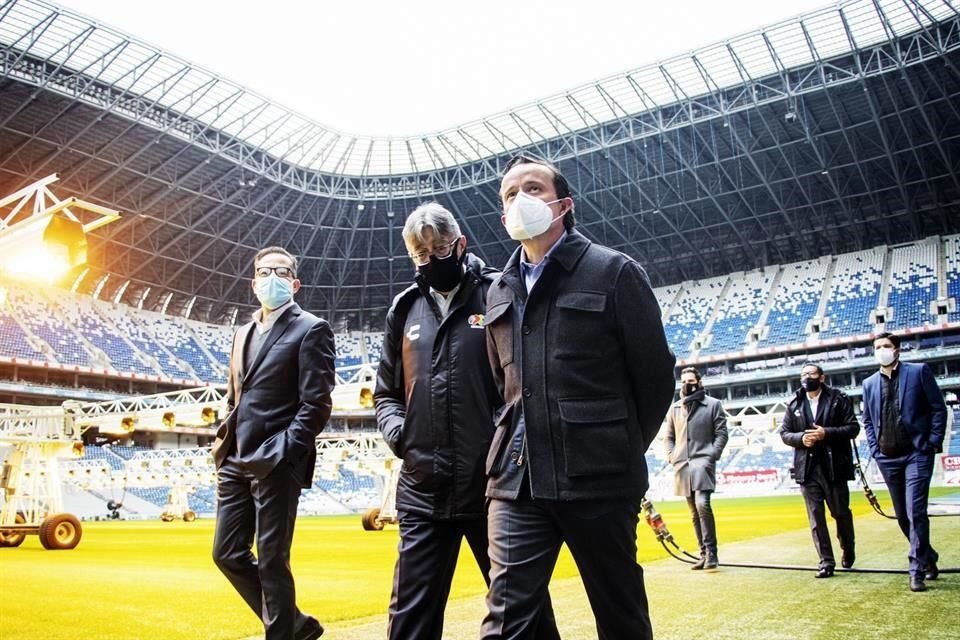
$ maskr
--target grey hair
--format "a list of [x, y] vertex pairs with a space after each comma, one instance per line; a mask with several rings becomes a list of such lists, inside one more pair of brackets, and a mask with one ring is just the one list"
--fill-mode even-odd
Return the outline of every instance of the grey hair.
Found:
[[415, 241], [421, 244], [425, 244], [424, 229], [430, 229], [433, 235], [433, 241], [459, 238], [461, 234], [460, 228], [455, 218], [446, 208], [435, 202], [429, 202], [420, 205], [409, 215], [405, 223], [402, 233], [405, 243], [410, 244]]

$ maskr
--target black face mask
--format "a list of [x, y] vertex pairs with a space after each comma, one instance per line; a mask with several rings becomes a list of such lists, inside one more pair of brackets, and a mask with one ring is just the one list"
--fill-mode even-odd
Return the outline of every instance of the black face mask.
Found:
[[820, 390], [821, 382], [818, 378], [807, 378], [801, 381], [802, 386], [806, 391], [811, 392], [816, 392], [819, 388]]
[[455, 248], [450, 256], [441, 259], [431, 254], [429, 263], [417, 266], [417, 272], [430, 287], [439, 292], [444, 293], [451, 291], [459, 284], [463, 276], [463, 264], [465, 253], [457, 257]]
[[683, 385], [683, 395], [688, 396], [692, 395], [698, 391], [701, 388], [699, 383], [687, 383]]

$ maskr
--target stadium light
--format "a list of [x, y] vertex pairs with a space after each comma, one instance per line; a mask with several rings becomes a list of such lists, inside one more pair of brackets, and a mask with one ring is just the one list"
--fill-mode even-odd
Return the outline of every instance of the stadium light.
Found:
[[[54, 173], [0, 200], [0, 274], [15, 279], [52, 283], [59, 280], [76, 267], [87, 263], [87, 233], [118, 219], [120, 212], [72, 197], [60, 201], [47, 187], [59, 177]], [[82, 220], [74, 211], [85, 213]]]

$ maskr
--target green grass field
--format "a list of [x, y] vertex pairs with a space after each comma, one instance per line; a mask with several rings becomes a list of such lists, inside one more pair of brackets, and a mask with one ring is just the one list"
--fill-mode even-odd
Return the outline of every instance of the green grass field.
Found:
[[[85, 523], [82, 544], [74, 551], [46, 552], [33, 535], [18, 549], [0, 549], [0, 638], [5, 640], [74, 639], [233, 639], [256, 637], [263, 629], [210, 561], [212, 520], [191, 523], [127, 522]], [[776, 571], [728, 567], [714, 574], [695, 573], [668, 557], [641, 520], [638, 556], [646, 571], [648, 596], [656, 635], [661, 638], [952, 638], [960, 637], [960, 574], [944, 575], [924, 594], [909, 593], [906, 575], [842, 574], [830, 580], [814, 580], [812, 572]], [[331, 639], [367, 640], [385, 637], [385, 616], [397, 543], [396, 527], [382, 532], [362, 532], [358, 516], [300, 519], [292, 558], [301, 608], [321, 618]], [[721, 561], [816, 565], [816, 560], [800, 496], [715, 500]], [[907, 544], [894, 523], [873, 514], [859, 493], [853, 498], [858, 540], [858, 567], [906, 568]], [[597, 637], [590, 610], [573, 562], [566, 552], [562, 553], [550, 587], [563, 638], [573, 640]], [[469, 554], [464, 551], [452, 591], [444, 638], [476, 638], [483, 613], [484, 584]], [[933, 542], [941, 553], [941, 567], [960, 567], [960, 517], [932, 518]], [[693, 550], [693, 535], [685, 505], [673, 502], [656, 505], [680, 544]]]

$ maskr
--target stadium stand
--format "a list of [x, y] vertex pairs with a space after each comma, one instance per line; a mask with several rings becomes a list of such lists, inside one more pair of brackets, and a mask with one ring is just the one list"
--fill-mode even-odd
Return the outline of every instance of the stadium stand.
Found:
[[364, 349], [365, 341], [361, 332], [349, 332], [351, 333], [341, 334], [336, 337], [336, 369], [353, 367], [364, 363]]
[[368, 362], [375, 364], [379, 362], [382, 356], [383, 332], [377, 332], [375, 333], [365, 333], [364, 336], [365, 345]]
[[198, 322], [188, 320], [186, 323], [190, 330], [197, 336], [199, 343], [205, 347], [208, 353], [212, 354], [218, 363], [226, 369], [229, 365], [230, 351], [232, 346], [233, 328], [224, 326]]
[[837, 256], [825, 314], [829, 321], [828, 326], [819, 334], [824, 338], [838, 338], [870, 333], [874, 328], [870, 315], [877, 308], [882, 281], [885, 252], [880, 248]]
[[744, 349], [750, 330], [756, 326], [764, 309], [773, 281], [773, 275], [777, 271], [773, 269], [741, 274], [735, 274], [731, 276], [727, 289], [721, 300], [717, 315], [710, 331], [709, 345], [701, 351], [699, 355], [710, 355], [741, 351]]
[[729, 278], [723, 277], [689, 283], [677, 299], [665, 324], [665, 331], [668, 342], [678, 358], [687, 358], [694, 350], [694, 340], [700, 337], [724, 290]]
[[956, 307], [954, 311], [948, 314], [948, 322], [960, 322], [960, 236], [955, 235], [946, 238], [944, 242], [945, 270], [946, 287], [947, 297], [951, 298], [955, 301]]
[[144, 362], [133, 346], [124, 339], [122, 334], [112, 327], [106, 318], [97, 314], [92, 299], [80, 296], [57, 296], [50, 299], [51, 309], [93, 345], [103, 351], [110, 362], [112, 368], [117, 371], [137, 373], [154, 376], [158, 375], [158, 371]]
[[[912, 244], [821, 258], [700, 281], [690, 281], [653, 290], [663, 313], [668, 341], [680, 359], [752, 352], [752, 347], [767, 349], [806, 343], [811, 320], [826, 316], [820, 338], [840, 339], [861, 336], [875, 330], [874, 311], [885, 317], [887, 330], [933, 330], [942, 319], [931, 313], [940, 290], [960, 300], [960, 235], [943, 239], [929, 238]], [[0, 308], [0, 357], [107, 369], [126, 374], [219, 384], [225, 383], [234, 328], [108, 303], [62, 291], [45, 296], [22, 288], [7, 289], [7, 308]], [[353, 331], [337, 334], [336, 368], [348, 371], [367, 363], [376, 366], [381, 356], [383, 333]], [[946, 320], [960, 323], [960, 314], [952, 311]]]
[[674, 302], [678, 294], [682, 288], [682, 284], [655, 288], [654, 293], [661, 310], [662, 314], [665, 320], [671, 311]]
[[225, 379], [225, 375], [215, 369], [212, 361], [204, 349], [191, 334], [185, 320], [144, 311], [138, 318], [155, 337], [157, 342], [173, 355], [178, 361], [186, 363], [195, 374], [189, 377], [208, 382], [219, 382]]
[[10, 358], [21, 360], [31, 360], [44, 363], [47, 359], [45, 355], [31, 343], [26, 332], [13, 315], [7, 311], [6, 305], [0, 305], [0, 355]]
[[8, 302], [27, 330], [50, 347], [57, 362], [65, 365], [94, 366], [94, 362], [78, 335], [61, 315], [45, 300], [25, 289], [12, 288], [8, 290]]
[[885, 329], [892, 331], [900, 329], [921, 327], [936, 319], [930, 312], [931, 302], [937, 299], [938, 284], [937, 269], [939, 254], [936, 242], [921, 242], [914, 244], [894, 248], [891, 252], [891, 268], [887, 301], [886, 306], [891, 312], [886, 320]]
[[767, 333], [758, 343], [762, 346], [777, 346], [804, 342], [807, 338], [806, 327], [810, 319], [816, 316], [823, 292], [828, 266], [828, 260], [816, 260], [785, 265], [767, 318]]
[[128, 307], [102, 305], [101, 309], [106, 315], [134, 346], [157, 362], [166, 376], [177, 379], [195, 379], [193, 375], [179, 364], [173, 354], [163, 347], [149, 331], [134, 318], [138, 312]]

